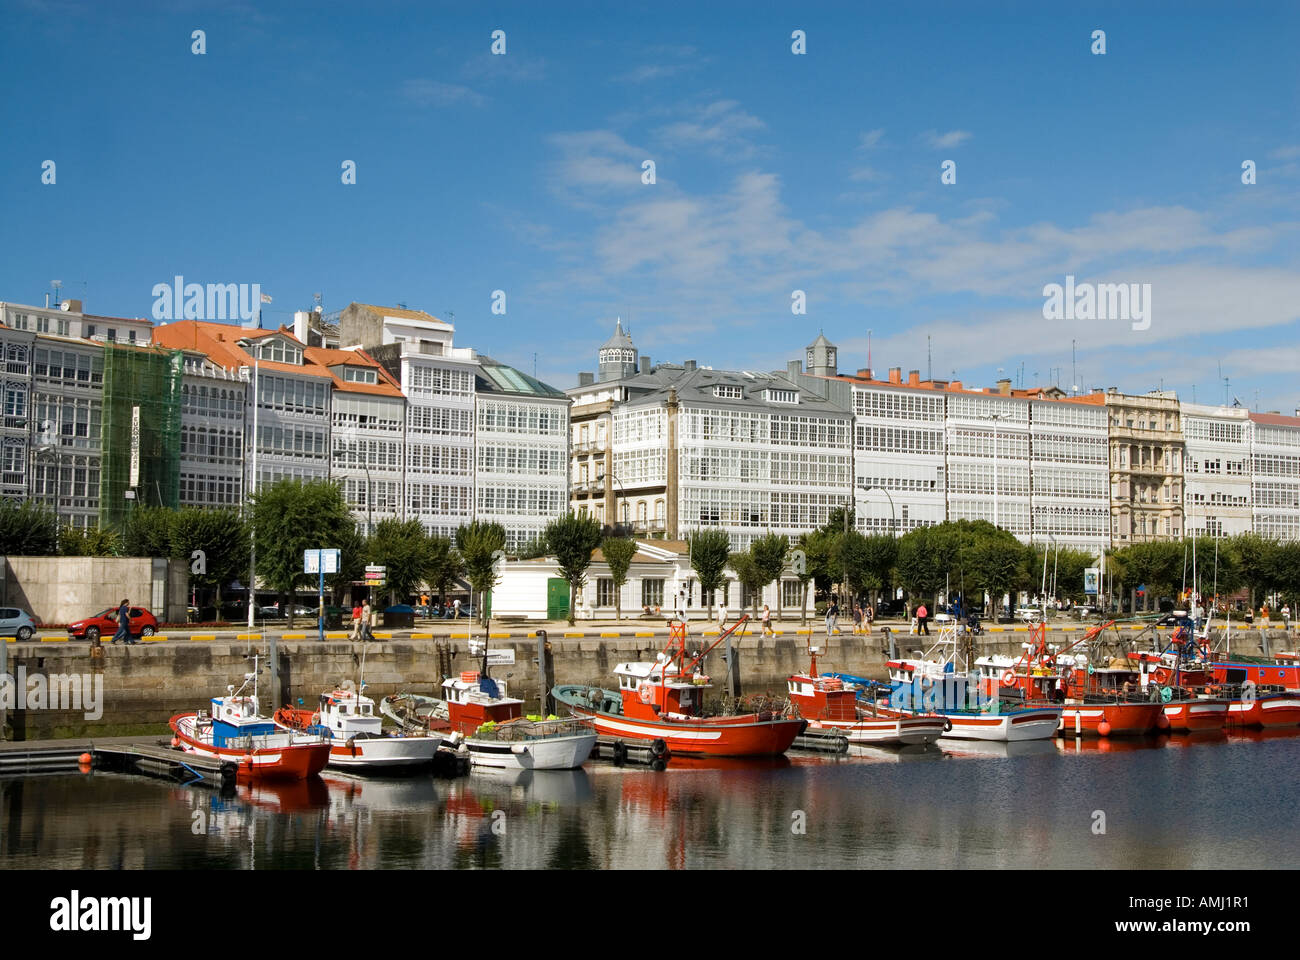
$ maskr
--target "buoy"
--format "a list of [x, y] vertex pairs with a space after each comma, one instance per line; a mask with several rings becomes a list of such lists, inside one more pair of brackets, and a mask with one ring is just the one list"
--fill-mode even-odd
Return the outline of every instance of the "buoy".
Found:
[[173, 737], [171, 741], [171, 747], [176, 748], [180, 746], [180, 741], [178, 737]]
[[1169, 728], [1170, 722], [1167, 716], [1162, 711], [1157, 718], [1156, 725], [1157, 729], [1161, 730], [1165, 730]]
[[84, 765], [91, 765], [93, 760], [91, 753], [87, 752], [80, 755], [79, 760], [79, 764]]
[[1103, 719], [1097, 729], [1099, 735], [1103, 737], [1108, 736], [1112, 728], [1108, 721]]

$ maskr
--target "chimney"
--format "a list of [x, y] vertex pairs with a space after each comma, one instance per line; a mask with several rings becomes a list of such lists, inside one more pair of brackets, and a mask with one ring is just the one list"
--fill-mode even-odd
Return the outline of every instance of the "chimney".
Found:
[[889, 368], [889, 383], [894, 384], [901, 384], [901, 368], [896, 367], [892, 368]]
[[305, 344], [309, 344], [308, 338], [309, 334], [309, 313], [306, 311], [295, 311], [294, 315], [293, 332], [295, 337]]
[[1010, 395], [1012, 382], [1010, 378], [1004, 378], [997, 381], [997, 392], [1004, 396]]
[[594, 373], [590, 372], [579, 372], [579, 386], [583, 386], [592, 385], [594, 382]]
[[802, 373], [802, 362], [799, 360], [789, 360], [786, 367], [787, 373], [791, 378]]
[[948, 389], [954, 391], [958, 391], [962, 390], [962, 382], [958, 380], [954, 380], [948, 385]]
[[871, 368], [860, 368], [857, 372], [857, 376], [860, 378], [869, 380], [873, 379], [873, 372]]
[[693, 359], [684, 361], [684, 367], [687, 372], [695, 371], [697, 366], [696, 361]]
[[908, 386], [920, 386], [919, 370], [913, 370], [908, 372]]
[[652, 371], [651, 359], [648, 355], [644, 355], [639, 358], [640, 366], [639, 372], [643, 374], [648, 374]]

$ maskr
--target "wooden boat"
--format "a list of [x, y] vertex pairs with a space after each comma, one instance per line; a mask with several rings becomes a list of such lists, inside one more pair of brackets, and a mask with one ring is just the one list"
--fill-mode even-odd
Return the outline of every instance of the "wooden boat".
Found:
[[627, 662], [618, 664], [614, 671], [619, 683], [617, 690], [581, 685], [556, 686], [552, 694], [577, 717], [592, 720], [599, 735], [623, 739], [662, 740], [674, 757], [695, 755], [731, 757], [783, 755], [807, 724], [788, 703], [740, 715], [705, 716], [703, 704], [704, 692], [712, 686], [699, 668], [704, 656], [749, 619], [744, 614], [708, 648], [693, 656], [686, 651], [686, 625], [678, 620], [671, 624], [669, 642], [653, 662]]
[[471, 765], [512, 770], [570, 770], [580, 768], [589, 757], [596, 742], [597, 734], [591, 722], [583, 720], [542, 720], [516, 719], [502, 724], [486, 723], [465, 740]]
[[[237, 692], [229, 686], [227, 696], [212, 698], [210, 711], [174, 715], [168, 722], [183, 750], [235, 763], [238, 780], [242, 782], [267, 779], [295, 780], [319, 774], [329, 760], [330, 742], [319, 736], [279, 729], [273, 720], [259, 715], [255, 667], [253, 673], [246, 675], [244, 686]], [[250, 681], [254, 686], [254, 694], [245, 696], [241, 694]]]
[[897, 713], [887, 714], [879, 712], [872, 700], [859, 707], [857, 686], [834, 675], [820, 676], [817, 672], [817, 647], [809, 646], [810, 666], [808, 673], [791, 675], [787, 681], [788, 697], [812, 728], [831, 728], [844, 735], [851, 745], [899, 745], [931, 743], [943, 735], [945, 728], [945, 718], [932, 714], [905, 715]]
[[316, 711], [285, 706], [275, 713], [274, 720], [283, 729], [317, 734], [330, 740], [329, 766], [360, 771], [419, 766], [433, 763], [437, 752], [445, 744], [454, 750], [456, 744], [444, 741], [443, 736], [385, 732], [382, 728], [382, 717], [376, 714], [374, 700], [352, 690], [336, 689], [320, 696]]

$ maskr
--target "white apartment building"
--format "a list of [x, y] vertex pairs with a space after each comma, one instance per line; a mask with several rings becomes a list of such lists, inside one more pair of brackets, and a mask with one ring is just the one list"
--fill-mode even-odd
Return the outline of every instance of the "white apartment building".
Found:
[[[332, 379], [329, 371], [306, 361], [303, 344], [286, 327], [273, 330], [249, 329], [230, 323], [181, 320], [158, 325], [153, 332], [153, 342], [167, 348], [204, 354], [212, 364], [237, 375], [246, 382], [244, 394], [245, 462], [244, 489], [249, 493], [288, 476], [311, 480], [330, 476], [330, 408]], [[252, 477], [255, 461], [257, 477]]]
[[396, 379], [364, 351], [307, 347], [305, 354], [307, 361], [328, 372], [332, 379], [331, 392], [330, 477], [339, 481], [346, 500], [363, 534], [368, 536], [382, 520], [402, 518], [404, 467], [405, 400]]
[[245, 415], [247, 407], [247, 383], [240, 378], [238, 371], [221, 367], [198, 351], [184, 351], [184, 373], [182, 383], [182, 423], [180, 443], [180, 506], [185, 507], [240, 507], [244, 501], [244, 469]]
[[1253, 435], [1251, 446], [1251, 471], [1253, 531], [1266, 537], [1294, 540], [1300, 539], [1300, 410], [1295, 418], [1271, 413], [1251, 413], [1250, 418]]
[[475, 518], [502, 523], [507, 533], [506, 551], [516, 551], [537, 538], [549, 522], [568, 511], [569, 399], [563, 392], [481, 354], [475, 380], [476, 399], [475, 450]]
[[1252, 501], [1252, 466], [1251, 443], [1252, 425], [1249, 413], [1245, 408], [1182, 403], [1180, 407], [1185, 450], [1184, 454], [1185, 528], [1188, 535], [1221, 537], [1250, 532], [1253, 528]]
[[453, 347], [454, 326], [420, 310], [352, 303], [339, 316], [339, 340], [345, 349], [362, 348], [396, 380], [406, 398], [404, 517], [420, 519], [429, 532], [449, 538], [474, 518], [474, 424], [475, 384], [478, 362], [473, 349]]
[[1043, 395], [1030, 401], [1030, 541], [1052, 543], [1097, 554], [1110, 545], [1110, 518], [1108, 417], [1101, 390], [1075, 397]]
[[29, 452], [33, 439], [31, 416], [32, 386], [31, 363], [35, 334], [6, 328], [0, 330], [0, 360], [3, 364], [3, 420], [0, 424], [0, 498], [17, 501], [25, 500], [29, 495]]

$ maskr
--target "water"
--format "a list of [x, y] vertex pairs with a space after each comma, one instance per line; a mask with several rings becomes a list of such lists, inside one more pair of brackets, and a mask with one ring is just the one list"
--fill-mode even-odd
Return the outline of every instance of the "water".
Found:
[[[110, 869], [441, 868], [981, 868], [993, 867], [1178, 868], [1281, 866], [1300, 842], [1291, 789], [1300, 754], [1300, 729], [1127, 741], [1046, 742], [920, 750], [863, 749], [846, 758], [800, 754], [774, 761], [673, 761], [667, 771], [593, 764], [580, 771], [513, 774], [477, 771], [457, 780], [357, 778], [333, 774], [294, 785], [243, 787], [227, 799], [212, 790], [105, 772], [0, 779], [0, 868]], [[1105, 815], [1105, 834], [1096, 833], [1097, 810]]]

